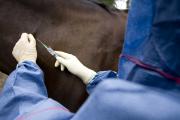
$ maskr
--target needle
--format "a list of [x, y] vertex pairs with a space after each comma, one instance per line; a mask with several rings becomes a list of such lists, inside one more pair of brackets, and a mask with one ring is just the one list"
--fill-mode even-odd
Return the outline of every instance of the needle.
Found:
[[[40, 40], [38, 38], [37, 41], [38, 41], [46, 48], [49, 53], [57, 59], [57, 57], [61, 57], [50, 47], [49, 47]], [[65, 66], [61, 64], [61, 71], [64, 71], [65, 67]]]

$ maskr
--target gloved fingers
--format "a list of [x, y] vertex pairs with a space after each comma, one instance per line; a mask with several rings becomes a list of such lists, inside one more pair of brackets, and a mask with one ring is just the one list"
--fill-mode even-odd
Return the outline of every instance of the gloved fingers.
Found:
[[15, 46], [17, 46], [19, 44], [24, 43], [24, 39], [27, 39], [27, 34], [26, 33], [22, 33], [20, 38], [19, 39], [16, 43]]
[[61, 71], [64, 71], [65, 70], [65, 66], [61, 64]]
[[20, 38], [19, 40], [14, 47], [12, 53], [14, 57], [19, 63], [26, 60], [30, 60], [34, 62], [36, 62], [37, 56], [37, 54], [36, 47], [31, 45], [30, 40], [27, 39], [29, 38], [27, 33], [23, 33]]
[[58, 67], [60, 64], [58, 60], [56, 60], [55, 65], [55, 67]]
[[26, 33], [22, 33], [20, 38], [21, 40], [28, 39], [28, 34]]
[[58, 67], [61, 63], [63, 65], [66, 66], [67, 64], [67, 62], [64, 58], [60, 57], [56, 57], [57, 60], [60, 64], [58, 65], [57, 63]]
[[22, 46], [26, 43], [25, 41], [27, 38], [27, 34], [26, 33], [22, 33], [20, 38], [16, 43], [13, 49], [13, 53], [12, 51], [13, 55], [15, 51], [16, 53], [18, 52], [14, 50], [17, 48], [19, 48], [21, 51]]
[[63, 58], [67, 59], [72, 57], [74, 55], [60, 51], [55, 51], [57, 54]]
[[55, 65], [55, 67], [59, 67], [60, 65], [61, 71], [63, 71], [65, 70], [65, 66], [61, 64], [60, 63], [58, 60], [56, 60]]
[[30, 44], [34, 46], [36, 46], [36, 41], [33, 35], [31, 34], [28, 35], [28, 36]]
[[21, 42], [26, 44], [27, 42], [28, 44], [28, 34], [26, 33], [22, 33], [20, 40], [19, 39], [18, 43]]

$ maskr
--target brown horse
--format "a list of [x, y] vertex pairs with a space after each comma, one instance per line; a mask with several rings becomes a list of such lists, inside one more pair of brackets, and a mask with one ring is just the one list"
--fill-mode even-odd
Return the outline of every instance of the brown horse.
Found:
[[[84, 64], [93, 69], [97, 71], [102, 70], [110, 69], [117, 70], [118, 55], [119, 55], [122, 46], [125, 26], [126, 22], [126, 13], [121, 11], [115, 10], [110, 9], [102, 4], [93, 1], [87, 0], [0, 0], [0, 70], [5, 73], [8, 74], [14, 69], [17, 63], [11, 54], [13, 47], [19, 38], [21, 33], [24, 32], [33, 33], [35, 37], [42, 41], [56, 50], [60, 50], [71, 53], [78, 57]], [[62, 72], [58, 69], [55, 69], [54, 66], [55, 59], [46, 51], [40, 43], [37, 43], [38, 55], [38, 65], [41, 67], [45, 74], [45, 81], [49, 95], [52, 98], [60, 102], [72, 111], [76, 111], [86, 98], [87, 94], [85, 89], [85, 85], [76, 77], [67, 72], [69, 71]]]

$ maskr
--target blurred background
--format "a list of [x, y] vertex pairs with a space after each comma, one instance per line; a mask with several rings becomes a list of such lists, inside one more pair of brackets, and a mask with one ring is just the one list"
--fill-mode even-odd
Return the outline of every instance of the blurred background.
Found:
[[130, 4], [130, 0], [99, 0], [99, 1], [104, 3], [109, 6], [113, 6], [119, 9], [124, 10], [128, 9]]

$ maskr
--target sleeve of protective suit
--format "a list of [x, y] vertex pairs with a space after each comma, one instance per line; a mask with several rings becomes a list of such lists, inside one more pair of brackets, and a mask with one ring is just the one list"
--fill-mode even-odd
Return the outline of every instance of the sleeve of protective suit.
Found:
[[18, 64], [16, 70], [13, 71], [8, 78], [0, 95], [0, 120], [15, 120], [13, 119], [20, 120], [37, 120], [41, 119], [44, 120], [69, 119], [73, 114], [67, 110], [67, 109], [57, 102], [53, 100], [48, 98], [47, 91], [44, 82], [43, 74], [40, 68], [34, 63], [29, 61], [25, 61], [25, 62]]
[[[78, 111], [76, 114], [71, 113], [64, 107], [59, 103], [47, 97], [46, 88], [44, 84], [42, 72], [38, 66], [32, 62], [24, 62], [19, 64], [16, 69], [9, 77], [0, 96], [0, 120], [118, 120], [140, 119], [157, 120], [175, 120], [180, 118], [180, 112], [179, 105], [180, 107], [179, 99], [173, 99], [177, 98], [176, 95], [166, 94], [161, 94], [164, 92], [166, 93], [166, 91], [157, 90], [155, 91], [143, 86], [125, 81], [124, 80], [114, 79], [102, 80], [107, 77], [114, 73], [110, 71], [105, 72], [101, 72], [94, 78], [90, 84], [92, 88], [90, 91], [94, 90], [86, 102], [84, 104]], [[94, 86], [91, 84], [95, 84]]]
[[87, 85], [87, 91], [90, 95], [92, 92], [98, 84], [104, 80], [110, 79], [113, 78], [115, 78], [111, 80], [116, 80], [114, 79], [119, 77], [117, 77], [117, 73], [113, 71], [109, 70], [107, 71], [102, 71], [98, 72], [92, 80], [90, 80], [90, 81]]
[[[30, 119], [37, 120], [41, 119], [46, 120], [62, 120], [60, 119], [67, 120], [74, 119], [74, 114], [69, 111], [63, 106], [59, 103], [49, 98], [48, 97], [46, 88], [44, 82], [43, 73], [36, 63], [34, 63], [29, 61], [25, 61], [17, 65], [16, 69], [10, 74], [5, 84], [2, 93], [1, 91], [0, 100], [1, 101], [0, 108], [0, 119], [5, 120], [14, 120], [12, 119], [21, 120], [32, 120]], [[103, 79], [107, 78], [111, 78], [116, 76], [116, 73], [115, 73], [111, 71], [105, 71], [103, 72], [99, 72], [91, 81], [87, 86], [87, 90], [88, 90], [90, 94], [95, 88]]]

